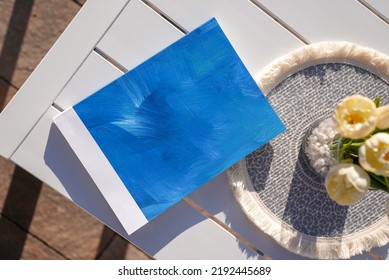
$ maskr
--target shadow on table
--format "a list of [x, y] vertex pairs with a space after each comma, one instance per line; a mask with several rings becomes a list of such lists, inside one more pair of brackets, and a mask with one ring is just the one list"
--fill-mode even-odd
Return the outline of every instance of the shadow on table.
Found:
[[[200, 215], [194, 217], [188, 213], [192, 210], [182, 202], [177, 204], [137, 231], [130, 236], [125, 231], [116, 216], [103, 196], [57, 127], [53, 124], [50, 129], [49, 137], [44, 155], [44, 161], [60, 181], [71, 199], [85, 210], [90, 213], [110, 228], [114, 229], [120, 235], [133, 243], [152, 256], [168, 245], [168, 243], [184, 232], [189, 228], [205, 219], [206, 218]], [[174, 217], [171, 216], [174, 212]]]
[[[277, 258], [280, 258], [281, 254], [280, 252], [274, 252], [274, 245], [275, 243], [270, 236], [265, 235], [248, 220], [234, 196], [228, 181], [226, 172], [223, 172], [190, 195], [189, 198], [196, 202], [199, 206], [203, 208], [209, 213], [215, 217], [220, 219], [225, 222], [227, 226], [240, 236], [236, 240], [237, 245], [247, 259], [257, 259], [264, 255]], [[260, 186], [265, 188], [265, 184], [270, 168], [272, 153], [272, 148], [270, 144], [267, 144], [258, 150], [262, 152], [266, 151], [267, 154], [266, 163], [262, 165], [264, 175], [263, 177], [264, 183]], [[252, 247], [248, 247], [243, 240], [245, 239], [255, 246]]]
[[[302, 146], [300, 149], [288, 195], [287, 202], [283, 214], [283, 220], [292, 225], [295, 231], [294, 237], [290, 237], [289, 244], [295, 244], [297, 251], [301, 246], [301, 242], [303, 238], [307, 241], [308, 237], [312, 243], [316, 242], [316, 236], [328, 236], [328, 237], [341, 235], [344, 229], [348, 211], [348, 207], [339, 205], [330, 199], [322, 186], [325, 180], [321, 177], [310, 168], [309, 163], [305, 155]], [[307, 177], [316, 184], [306, 184]], [[317, 182], [320, 182], [320, 189], [317, 188]], [[296, 232], [306, 234], [304, 237]], [[289, 235], [286, 229], [285, 234]]]
[[[288, 195], [287, 203], [283, 215], [283, 219], [289, 222], [294, 228], [300, 232], [310, 236], [313, 243], [315, 240], [314, 236], [326, 236], [330, 238], [333, 236], [342, 236], [345, 229], [346, 221], [349, 214], [349, 207], [340, 205], [329, 198], [324, 187], [324, 179], [312, 170], [302, 148], [300, 149]], [[378, 248], [373, 248], [374, 253], [385, 259], [388, 257], [389, 249], [389, 243], [388, 245]], [[350, 259], [372, 259], [373, 257], [367, 253], [354, 256]], [[290, 243], [299, 244], [301, 243], [302, 236], [298, 233], [290, 241]], [[317, 183], [309, 185], [301, 183], [308, 178]], [[306, 235], [304, 238], [307, 239]]]
[[[273, 243], [273, 240], [267, 240], [268, 236], [262, 235], [259, 239], [259, 233], [257, 237], [252, 236], [253, 229], [247, 231], [247, 224], [252, 224], [248, 220], [246, 216], [242, 217], [243, 215], [242, 209], [235, 203], [229, 205], [226, 210], [224, 210], [226, 217], [226, 223], [239, 234], [244, 238], [247, 238], [253, 241], [256, 240], [255, 244], [256, 243], [260, 243], [265, 246], [256, 246], [254, 250], [252, 251], [247, 250], [245, 246], [240, 246], [241, 250], [246, 254], [248, 258], [256, 258], [258, 253], [262, 257], [267, 256], [271, 256], [273, 252], [268, 248], [266, 244]], [[256, 187], [257, 191], [263, 191], [266, 187], [266, 182], [269, 174], [274, 153], [273, 146], [269, 143], [268, 143], [259, 148], [251, 154], [257, 154], [261, 160], [259, 164], [261, 169], [261, 180], [257, 182]], [[251, 160], [251, 156], [246, 156], [247, 160]], [[256, 227], [253, 232], [260, 231]], [[234, 197], [232, 201], [236, 201]]]

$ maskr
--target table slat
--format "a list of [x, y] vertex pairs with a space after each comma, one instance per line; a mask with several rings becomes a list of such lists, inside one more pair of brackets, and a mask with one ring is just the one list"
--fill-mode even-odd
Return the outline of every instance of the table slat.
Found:
[[280, 246], [269, 236], [254, 226], [247, 218], [234, 197], [230, 187], [225, 173], [223, 173], [190, 195], [189, 197], [200, 206], [205, 209], [211, 214], [227, 225], [233, 230], [249, 241], [251, 243], [258, 249], [273, 259], [303, 259], [303, 258], [288, 251]]
[[[52, 118], [60, 112], [51, 106], [48, 111], [44, 115], [26, 138], [21, 145], [12, 156], [11, 160], [29, 172], [42, 181], [53, 187], [63, 195], [68, 198], [70, 197], [67, 192], [53, 172], [46, 166], [44, 157], [45, 155], [46, 145], [48, 142], [49, 132], [52, 122]], [[58, 150], [58, 154], [62, 153]]]
[[208, 0], [198, 0], [194, 1], [186, 0], [174, 0], [169, 1], [159, 0], [151, 0], [150, 2], [170, 18], [184, 28], [189, 31], [194, 29], [213, 17], [215, 17], [224, 31], [251, 74], [254, 75], [275, 58], [302, 45], [301, 41], [296, 38], [261, 11], [249, 1], [235, 0], [226, 1], [220, 0], [206, 1]]
[[[108, 10], [106, 0], [94, 0], [86, 3], [61, 36], [54, 46], [45, 57], [0, 115], [0, 130], [2, 134], [0, 138], [0, 155], [9, 158], [41, 117], [46, 112], [62, 89], [89, 54], [104, 33], [109, 27], [129, 0], [119, 0], [110, 2]], [[95, 16], [100, 14], [105, 16]]]
[[[223, 260], [230, 259], [260, 259], [260, 256], [234, 237], [221, 228], [216, 226], [212, 221], [206, 218], [186, 203], [186, 202], [181, 201], [166, 212], [162, 213], [157, 219], [146, 225], [132, 235], [130, 240], [144, 250], [158, 259], [219, 259]], [[174, 212], [174, 216], [170, 213]], [[171, 219], [175, 219], [174, 223]]]
[[174, 27], [166, 22], [164, 19], [139, 0], [131, 0], [118, 18], [98, 44], [97, 47], [116, 61], [129, 70], [138, 65], [180, 38], [184, 35]]
[[385, 0], [365, 0], [363, 1], [367, 3], [381, 14], [386, 17], [386, 18], [389, 22], [389, 1]]
[[60, 108], [65, 109], [77, 103], [87, 97], [115, 79], [121, 76], [124, 73], [109, 63], [97, 53], [93, 51], [88, 57], [59, 95], [54, 104]]
[[263, 5], [288, 25], [312, 43], [322, 41], [347, 41], [375, 49], [384, 53], [389, 54], [389, 25], [384, 22], [368, 10], [355, 0], [341, 0], [343, 1], [333, 0], [324, 1], [318, 0], [297, 0], [293, 1], [271, 0], [252, 0], [258, 2]]

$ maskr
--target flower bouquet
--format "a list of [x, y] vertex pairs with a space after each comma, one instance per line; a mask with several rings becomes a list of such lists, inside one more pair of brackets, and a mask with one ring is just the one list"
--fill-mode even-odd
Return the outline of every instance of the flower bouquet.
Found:
[[[384, 106], [380, 106], [380, 97], [373, 101], [366, 97], [359, 95], [354, 95], [346, 98], [338, 104], [333, 115], [333, 124], [337, 134], [333, 138], [330, 149], [338, 163], [328, 171], [325, 180], [325, 187], [330, 198], [341, 205], [351, 205], [362, 199], [369, 189], [376, 189], [389, 192], [389, 105]], [[387, 210], [389, 215], [389, 198], [388, 200]]]

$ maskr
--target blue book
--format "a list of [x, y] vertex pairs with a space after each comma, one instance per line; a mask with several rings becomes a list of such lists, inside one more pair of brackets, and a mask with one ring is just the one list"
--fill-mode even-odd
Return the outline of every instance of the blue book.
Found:
[[220, 173], [282, 132], [285, 128], [249, 73], [215, 19], [212, 19], [127, 73], [62, 113], [53, 120], [78, 157], [115, 213], [125, 229], [130, 234]]

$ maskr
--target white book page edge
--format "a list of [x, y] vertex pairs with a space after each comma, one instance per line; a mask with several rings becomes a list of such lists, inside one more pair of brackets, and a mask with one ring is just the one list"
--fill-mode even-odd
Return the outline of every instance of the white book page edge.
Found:
[[118, 218], [128, 234], [132, 233], [147, 223], [148, 221], [135, 201], [119, 177], [106, 157], [73, 108], [69, 108], [61, 114], [52, 119], [82, 163]]

